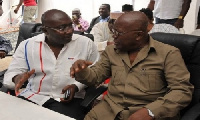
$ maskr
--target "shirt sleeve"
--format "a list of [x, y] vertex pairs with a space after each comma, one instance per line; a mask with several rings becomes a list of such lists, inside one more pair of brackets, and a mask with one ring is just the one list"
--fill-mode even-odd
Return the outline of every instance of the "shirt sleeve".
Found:
[[8, 68], [7, 72], [5, 73], [3, 82], [4, 86], [10, 89], [14, 89], [15, 87], [15, 85], [13, 81], [12, 83], [12, 78], [17, 75], [25, 72], [28, 71], [28, 66], [27, 66], [24, 54], [25, 44], [26, 41], [22, 41], [24, 42], [21, 42], [19, 46], [13, 56], [13, 59], [9, 67]]
[[87, 31], [87, 30], [89, 27], [89, 23], [86, 21], [82, 21], [81, 24], [83, 31], [81, 32]]
[[97, 47], [98, 51], [102, 51], [105, 50], [105, 49], [107, 45], [108, 40], [110, 43], [113, 39], [112, 40], [112, 35], [108, 32], [110, 32], [108, 28], [108, 23], [107, 25], [105, 21], [104, 23], [97, 23], [92, 29], [90, 33], [93, 34], [94, 38], [94, 42]]
[[[192, 96], [193, 86], [189, 81], [190, 75], [186, 67], [179, 50], [173, 50], [169, 52], [165, 60], [164, 66], [165, 64], [164, 70], [165, 78], [168, 84], [168, 91], [165, 96], [157, 98], [155, 101], [145, 106], [146, 108], [150, 109], [155, 116], [155, 117], [159, 119], [161, 117], [171, 117], [175, 116], [178, 112], [186, 106], [188, 105], [191, 100]], [[176, 60], [173, 59], [176, 58]]]
[[89, 86], [98, 86], [109, 77], [111, 76], [111, 71], [110, 62], [107, 55], [105, 51], [103, 51], [100, 57], [100, 60], [91, 66], [87, 68], [76, 74], [75, 75], [76, 80], [80, 82]]
[[0, 36], [0, 51], [5, 51], [7, 55], [10, 51], [14, 50], [13, 49], [12, 46], [10, 42], [10, 40], [6, 40], [4, 37]]

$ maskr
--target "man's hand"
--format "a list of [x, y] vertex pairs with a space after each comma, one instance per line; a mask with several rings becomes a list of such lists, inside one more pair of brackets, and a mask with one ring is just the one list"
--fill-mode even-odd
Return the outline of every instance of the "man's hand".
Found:
[[16, 15], [19, 9], [18, 6], [14, 11], [14, 12]]
[[184, 20], [182, 19], [178, 19], [174, 24], [175, 27], [179, 29], [179, 28], [183, 28]]
[[13, 78], [13, 82], [15, 83], [15, 92], [17, 96], [19, 93], [19, 89], [21, 88], [25, 81], [27, 81], [30, 77], [32, 75], [36, 72], [35, 71], [33, 68], [32, 70], [21, 74], [17, 75]]
[[70, 69], [70, 75], [73, 79], [75, 77], [75, 73], [77, 73], [86, 68], [90, 65], [92, 65], [92, 62], [87, 61], [83, 60], [76, 60], [78, 61], [74, 62], [74, 65], [73, 63]]
[[129, 120], [154, 120], [153, 117], [152, 117], [148, 114], [148, 110], [145, 108], [141, 108], [143, 109], [140, 109], [131, 115], [128, 119]]
[[79, 25], [80, 24], [77, 16], [75, 15], [73, 15], [72, 18], [72, 20], [75, 25]]
[[62, 93], [60, 94], [65, 94], [63, 93], [67, 92], [68, 89], [68, 96], [70, 97], [65, 96], [68, 98], [63, 99], [65, 98], [60, 98], [61, 102], [69, 102], [74, 98], [75, 92], [78, 92], [78, 87], [74, 84], [70, 85], [68, 85], [62, 89]]
[[6, 54], [6, 52], [4, 51], [0, 51], [0, 59], [5, 58]]

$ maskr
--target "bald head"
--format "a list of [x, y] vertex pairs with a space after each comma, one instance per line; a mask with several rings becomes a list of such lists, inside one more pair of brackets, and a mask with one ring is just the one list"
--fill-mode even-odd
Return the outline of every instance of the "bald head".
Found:
[[62, 22], [62, 21], [67, 19], [71, 20], [71, 18], [64, 12], [60, 10], [54, 9], [52, 9], [47, 11], [42, 15], [41, 20], [43, 25], [46, 26], [56, 27], [57, 24], [56, 23]]
[[132, 11], [134, 12], [129, 12], [121, 15], [116, 21], [116, 25], [118, 26], [119, 25], [124, 28], [126, 28], [124, 29], [130, 28], [130, 30], [140, 30], [145, 32], [147, 28], [148, 24], [148, 20], [147, 16], [143, 13], [138, 11]]

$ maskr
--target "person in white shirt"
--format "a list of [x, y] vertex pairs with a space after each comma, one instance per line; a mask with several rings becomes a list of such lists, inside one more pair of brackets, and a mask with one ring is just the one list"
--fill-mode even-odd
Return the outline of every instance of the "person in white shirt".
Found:
[[160, 23], [164, 23], [173, 25], [178, 28], [183, 28], [184, 22], [184, 18], [186, 15], [190, 7], [191, 0], [150, 0], [149, 5], [148, 3], [148, 8], [151, 8], [149, 9], [154, 10], [154, 16], [156, 20], [156, 24]]
[[179, 30], [175, 27], [169, 24], [162, 23], [158, 24], [154, 24], [153, 21], [154, 21], [153, 16], [153, 12], [148, 8], [143, 8], [140, 10], [139, 11], [144, 13], [148, 18], [149, 21], [148, 28], [147, 28], [149, 32], [148, 33], [150, 34], [156, 32], [173, 33], [180, 33]]
[[104, 49], [105, 51], [106, 46], [115, 43], [113, 42], [114, 38], [113, 37], [112, 38], [113, 34], [111, 30], [113, 25], [114, 25], [114, 21], [120, 16], [124, 13], [122, 12], [111, 12], [110, 15], [110, 20], [109, 18], [108, 22], [102, 22], [98, 23], [95, 25], [94, 26], [91, 31], [90, 33], [93, 34], [94, 38], [94, 42], [97, 47], [99, 52], [101, 53]]
[[[81, 59], [90, 61], [95, 62], [99, 59], [99, 54], [95, 45], [92, 40], [86, 37], [77, 34], [73, 34], [74, 30], [72, 25], [72, 21], [68, 15], [64, 12], [56, 9], [52, 9], [45, 12], [42, 16], [42, 29], [44, 33], [34, 37], [21, 42], [14, 55], [13, 56], [13, 60], [5, 74], [3, 83], [7, 88], [16, 90], [14, 91], [18, 94], [20, 88], [26, 80], [28, 84], [25, 89], [18, 96], [44, 107], [79, 120], [84, 114], [80, 106], [81, 101], [84, 96], [84, 91], [85, 85], [81, 84], [70, 77], [70, 67], [76, 60]], [[63, 99], [64, 94], [67, 90], [70, 94], [66, 99]]]

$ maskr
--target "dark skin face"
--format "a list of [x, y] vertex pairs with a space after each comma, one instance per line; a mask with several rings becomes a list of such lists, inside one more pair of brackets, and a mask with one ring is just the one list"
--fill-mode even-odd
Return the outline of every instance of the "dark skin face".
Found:
[[76, 10], [72, 11], [72, 17], [73, 15], [77, 16], [78, 20], [79, 19], [81, 14], [80, 11]]
[[111, 32], [114, 27], [114, 25], [115, 19], [109, 19], [108, 22], [108, 27], [110, 30]]
[[99, 13], [101, 17], [102, 15], [102, 18], [105, 18], [109, 16], [110, 15], [110, 11], [107, 7], [106, 5], [101, 5], [99, 9]]
[[124, 14], [117, 19], [114, 24], [114, 30], [120, 33], [120, 35], [118, 35], [114, 34], [114, 40], [116, 48], [120, 50], [120, 51], [131, 52], [136, 52], [140, 50], [147, 43], [148, 39], [148, 34], [146, 28], [147, 30], [148, 21], [147, 17], [142, 13], [138, 12], [130, 12], [125, 14]]
[[72, 21], [70, 17], [65, 13], [57, 10], [52, 10], [48, 12], [47, 12], [45, 16], [45, 19], [42, 24], [44, 25], [43, 30], [46, 35], [46, 39], [45, 40], [48, 45], [53, 47], [62, 48], [63, 46], [71, 41], [73, 32], [74, 31], [72, 25]]
[[79, 10], [75, 10], [73, 11], [72, 12], [72, 20], [74, 24], [78, 25], [79, 23], [79, 19], [81, 14]]

